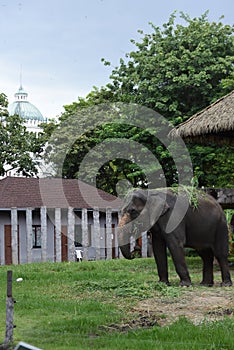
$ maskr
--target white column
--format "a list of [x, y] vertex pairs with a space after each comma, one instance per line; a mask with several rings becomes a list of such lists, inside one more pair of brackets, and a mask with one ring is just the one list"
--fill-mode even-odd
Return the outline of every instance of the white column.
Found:
[[88, 229], [88, 220], [87, 209], [82, 209], [82, 240], [83, 252], [83, 256], [84, 260], [88, 260], [88, 248], [89, 244]]
[[131, 235], [130, 238], [130, 252], [133, 252], [136, 244], [135, 235]]
[[93, 212], [93, 216], [94, 234], [95, 247], [96, 253], [96, 260], [100, 260], [100, 225], [99, 214], [99, 210], [98, 208], [94, 208]]
[[33, 244], [32, 227], [32, 208], [27, 208], [26, 211], [26, 231], [27, 249], [27, 261], [28, 263], [32, 263], [32, 250]]
[[147, 246], [148, 242], [147, 237], [147, 232], [142, 232], [141, 237], [142, 235], [142, 250], [141, 254], [142, 258], [147, 258]]
[[41, 254], [42, 262], [46, 262], [47, 260], [47, 209], [46, 207], [42, 207], [40, 208], [41, 224]]
[[74, 212], [72, 207], [69, 207], [68, 210], [68, 228], [67, 232], [68, 236], [68, 261], [75, 261], [75, 247], [74, 243], [75, 239], [75, 219]]
[[17, 264], [19, 263], [18, 250], [18, 243], [19, 245], [18, 238], [18, 221], [17, 212], [17, 208], [12, 208], [11, 211], [11, 221], [12, 239], [11, 245], [12, 247], [12, 262], [13, 264]]
[[[119, 247], [118, 236], [118, 226], [116, 230], [117, 234], [115, 236], [115, 243], [118, 250], [119, 259], [120, 258], [124, 258], [121, 251]], [[120, 219], [120, 212], [118, 212], [118, 223]]]
[[106, 211], [106, 246], [107, 254], [106, 259], [112, 259], [112, 212], [111, 208], [107, 208]]
[[59, 208], [55, 208], [55, 260], [56, 262], [60, 262], [62, 261], [61, 248], [61, 209]]

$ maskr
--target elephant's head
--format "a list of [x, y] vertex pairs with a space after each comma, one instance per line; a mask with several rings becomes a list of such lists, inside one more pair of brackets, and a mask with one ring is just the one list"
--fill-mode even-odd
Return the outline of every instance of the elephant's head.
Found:
[[118, 226], [118, 240], [120, 248], [122, 253], [125, 258], [130, 259], [134, 258], [134, 251], [131, 252], [130, 245], [130, 239], [133, 234], [137, 239], [136, 235], [146, 231], [149, 231], [151, 227], [155, 225], [160, 216], [164, 214], [169, 208], [169, 207], [166, 201], [166, 192], [154, 190], [134, 190], [128, 194], [125, 200], [125, 203], [122, 209], [120, 218]]

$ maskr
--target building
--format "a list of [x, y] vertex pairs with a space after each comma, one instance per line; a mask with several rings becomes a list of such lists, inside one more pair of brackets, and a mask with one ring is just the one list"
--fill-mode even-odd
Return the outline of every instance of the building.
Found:
[[25, 121], [25, 125], [28, 131], [34, 132], [37, 133], [41, 131], [40, 124], [42, 123], [46, 123], [48, 119], [44, 117], [38, 109], [38, 108], [28, 101], [28, 94], [23, 88], [21, 84], [18, 90], [15, 94], [15, 101], [9, 105], [8, 109], [9, 115], [19, 115]]
[[[0, 265], [52, 261], [50, 262], [75, 261], [75, 249], [82, 249], [84, 260], [112, 259], [119, 256], [117, 236], [118, 212], [122, 202], [117, 198], [96, 188], [73, 179], [43, 178], [45, 179], [17, 177], [6, 177], [0, 181]], [[85, 199], [81, 191], [81, 184], [85, 193]]]

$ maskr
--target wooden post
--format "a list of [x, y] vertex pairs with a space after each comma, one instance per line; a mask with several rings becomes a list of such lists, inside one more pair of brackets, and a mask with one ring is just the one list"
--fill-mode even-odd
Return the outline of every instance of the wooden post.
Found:
[[12, 237], [12, 244], [11, 242], [12, 248], [12, 262], [13, 264], [17, 264], [19, 263], [18, 250], [18, 243], [19, 245], [18, 238], [18, 221], [17, 212], [17, 208], [13, 208], [11, 209], [11, 213]]
[[41, 221], [41, 254], [42, 262], [46, 262], [47, 260], [47, 208], [45, 207], [41, 207], [40, 211]]
[[84, 260], [88, 260], [88, 248], [89, 244], [88, 229], [88, 220], [87, 209], [82, 209], [82, 238], [83, 254], [83, 258]]
[[106, 251], [107, 251], [106, 255], [106, 259], [112, 259], [112, 213], [111, 208], [107, 208], [106, 213]]
[[7, 345], [13, 343], [13, 332], [14, 326], [13, 322], [14, 312], [14, 300], [12, 296], [12, 271], [10, 270], [11, 271], [7, 271], [7, 289], [6, 308], [6, 329], [4, 345], [5, 344]]
[[69, 207], [68, 210], [68, 229], [67, 233], [68, 237], [68, 261], [75, 261], [75, 247], [74, 243], [75, 239], [75, 219], [74, 212], [72, 207]]
[[31, 208], [27, 208], [26, 211], [26, 228], [27, 246], [27, 261], [28, 263], [32, 263], [32, 249], [33, 245], [32, 230], [32, 210]]
[[93, 216], [94, 234], [95, 245], [96, 253], [96, 260], [100, 260], [100, 254], [101, 256], [100, 247], [100, 225], [99, 214], [99, 210], [98, 208], [94, 208], [93, 212]]
[[56, 262], [60, 262], [62, 261], [61, 246], [61, 226], [61, 209], [59, 208], [55, 208], [55, 260]]

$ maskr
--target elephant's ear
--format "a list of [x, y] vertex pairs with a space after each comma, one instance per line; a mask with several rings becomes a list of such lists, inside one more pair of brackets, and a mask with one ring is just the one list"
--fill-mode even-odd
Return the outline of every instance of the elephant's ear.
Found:
[[159, 217], [165, 214], [170, 208], [170, 207], [167, 202], [166, 197], [167, 197], [166, 192], [164, 193], [160, 192], [155, 192], [151, 193], [147, 202], [147, 206], [149, 211], [149, 218], [151, 227], [158, 221]]

